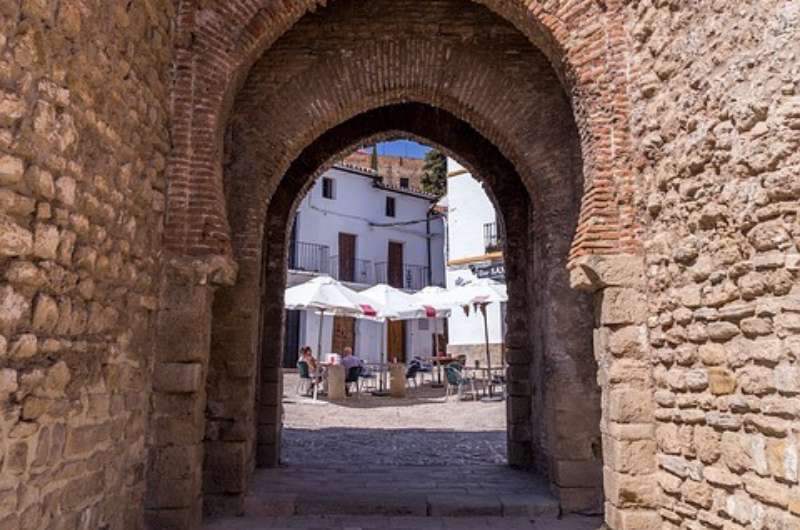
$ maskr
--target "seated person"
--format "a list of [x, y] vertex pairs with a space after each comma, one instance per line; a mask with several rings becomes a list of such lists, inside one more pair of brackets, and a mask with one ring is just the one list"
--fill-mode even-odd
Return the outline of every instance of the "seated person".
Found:
[[[346, 383], [358, 382], [358, 376], [352, 377], [351, 374], [351, 369], [356, 368], [363, 369], [363, 360], [353, 354], [352, 348], [346, 346], [343, 351], [343, 356], [341, 362], [342, 366], [345, 368], [346, 374]], [[345, 394], [349, 396], [349, 385], [345, 384]]]
[[341, 363], [345, 368], [346, 371], [353, 367], [359, 366], [363, 366], [363, 360], [353, 354], [353, 350], [349, 347], [345, 347], [343, 351], [343, 355]]
[[313, 375], [317, 375], [319, 366], [317, 361], [313, 355], [311, 347], [306, 346], [301, 349], [301, 360], [307, 363], [309, 368], [309, 373]]

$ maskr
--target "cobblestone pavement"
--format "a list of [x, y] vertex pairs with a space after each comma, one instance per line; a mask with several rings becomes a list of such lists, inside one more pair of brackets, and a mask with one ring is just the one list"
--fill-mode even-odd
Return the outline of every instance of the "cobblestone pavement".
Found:
[[406, 398], [375, 397], [365, 393], [358, 397], [353, 396], [339, 403], [318, 402], [296, 395], [297, 375], [290, 373], [284, 375], [284, 421], [281, 461], [287, 465], [325, 463], [338, 464], [352, 461], [354, 454], [364, 465], [431, 465], [445, 462], [462, 465], [502, 464], [506, 462], [505, 402], [458, 401], [454, 396], [444, 401], [444, 389], [424, 385], [418, 389], [411, 389]]
[[444, 390], [424, 386], [403, 399], [370, 396], [352, 397], [340, 403], [317, 402], [295, 395], [296, 374], [285, 374], [282, 468], [257, 470], [245, 503], [245, 516], [207, 521], [203, 530], [275, 530], [288, 529], [317, 530], [482, 530], [491, 528], [505, 530], [595, 530], [602, 524], [599, 517], [572, 516], [560, 518], [556, 500], [550, 495], [545, 481], [526, 472], [513, 470], [505, 466], [505, 402], [444, 401]]

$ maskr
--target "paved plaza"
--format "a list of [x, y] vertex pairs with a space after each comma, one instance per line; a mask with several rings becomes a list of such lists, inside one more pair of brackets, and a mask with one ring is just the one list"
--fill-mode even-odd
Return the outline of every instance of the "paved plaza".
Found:
[[297, 376], [288, 372], [284, 380], [284, 425], [280, 468], [257, 470], [245, 503], [245, 517], [208, 520], [205, 530], [275, 530], [280, 529], [329, 530], [424, 530], [471, 529], [596, 530], [601, 524], [600, 517], [576, 516], [560, 518], [558, 504], [544, 480], [505, 465], [505, 402], [444, 400], [444, 390], [427, 385], [409, 391], [407, 398], [374, 397], [366, 393], [335, 403], [295, 395]]
[[462, 465], [506, 464], [506, 402], [458, 401], [454, 395], [445, 401], [444, 388], [433, 388], [427, 383], [416, 389], [409, 389], [406, 398], [375, 397], [366, 392], [339, 402], [314, 401], [296, 394], [297, 374], [286, 373], [284, 383], [284, 425], [280, 461], [287, 465], [352, 463], [355, 456], [362, 465], [440, 465], [445, 462]]

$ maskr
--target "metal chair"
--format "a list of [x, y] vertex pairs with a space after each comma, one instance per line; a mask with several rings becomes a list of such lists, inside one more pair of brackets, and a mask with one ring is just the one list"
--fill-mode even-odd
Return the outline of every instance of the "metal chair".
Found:
[[408, 382], [416, 388], [418, 388], [417, 376], [422, 373], [421, 366], [417, 362], [412, 361], [408, 366], [405, 374], [405, 378], [407, 382]]
[[363, 365], [361, 371], [359, 380], [360, 390], [376, 390], [378, 387], [378, 377], [375, 373], [371, 371], [369, 365]]
[[362, 366], [354, 366], [349, 368], [346, 374], [345, 381], [345, 389], [349, 396], [349, 389], [350, 385], [355, 384], [356, 392], [357, 395], [360, 395], [360, 380], [362, 372]]
[[458, 400], [463, 400], [463, 390], [465, 385], [469, 384], [473, 399], [476, 395], [475, 385], [473, 378], [465, 376], [462, 372], [462, 366], [458, 363], [454, 362], [446, 366], [445, 371], [446, 372], [447, 384], [445, 400], [448, 400], [452, 392], [454, 386], [457, 390]]
[[316, 390], [317, 383], [311, 375], [309, 366], [307, 362], [302, 360], [297, 363], [299, 378], [299, 380], [296, 391], [297, 394], [307, 396], [311, 393], [312, 389]]

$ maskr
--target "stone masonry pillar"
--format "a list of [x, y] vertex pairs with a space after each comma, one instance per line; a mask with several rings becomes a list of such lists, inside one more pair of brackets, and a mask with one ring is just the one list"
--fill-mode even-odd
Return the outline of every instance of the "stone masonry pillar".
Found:
[[199, 527], [202, 519], [202, 475], [204, 455], [203, 444], [205, 433], [206, 384], [210, 346], [212, 304], [214, 289], [211, 283], [215, 278], [232, 276], [231, 267], [224, 267], [222, 272], [214, 265], [207, 262], [193, 263], [172, 261], [168, 264], [162, 278], [161, 303], [156, 333], [156, 354], [153, 369], [153, 388], [148, 439], [149, 451], [145, 510], [146, 526], [153, 530], [193, 530]]
[[644, 293], [644, 266], [640, 256], [588, 256], [575, 260], [571, 265], [571, 285], [578, 289], [595, 293], [596, 309], [594, 348], [598, 366], [598, 381], [602, 391], [602, 412], [601, 429], [603, 441], [603, 470], [606, 524], [613, 530], [640, 530], [660, 527], [660, 518], [657, 511], [658, 492], [655, 436], [654, 429], [654, 404], [646, 325], [647, 305]]

